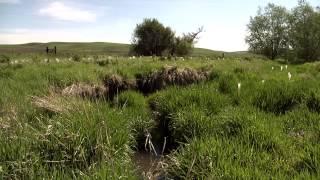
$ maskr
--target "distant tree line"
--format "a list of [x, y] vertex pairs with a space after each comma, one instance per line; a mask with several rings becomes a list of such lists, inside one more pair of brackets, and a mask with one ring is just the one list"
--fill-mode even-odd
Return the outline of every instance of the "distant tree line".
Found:
[[256, 17], [250, 17], [250, 21], [247, 27], [248, 27], [249, 35], [245, 38], [249, 46], [249, 50], [255, 53], [262, 54], [272, 59], [283, 57], [291, 61], [299, 61], [306, 62], [320, 59], [320, 7], [313, 7], [305, 0], [298, 1], [298, 5], [289, 11], [284, 7], [269, 3], [265, 8], [259, 8]]
[[145, 19], [142, 23], [137, 25], [134, 31], [131, 47], [131, 52], [132, 54], [148, 56], [186, 56], [191, 53], [198, 38], [198, 36], [203, 30], [203, 28], [200, 28], [195, 32], [188, 33], [181, 36], [176, 36], [174, 31], [170, 27], [166, 27], [162, 24], [156, 19]]

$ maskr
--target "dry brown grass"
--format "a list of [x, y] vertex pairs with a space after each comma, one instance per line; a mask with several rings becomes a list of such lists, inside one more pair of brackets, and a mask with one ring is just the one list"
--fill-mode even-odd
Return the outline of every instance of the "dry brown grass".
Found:
[[36, 107], [47, 112], [56, 113], [61, 114], [59, 113], [64, 113], [70, 110], [71, 109], [70, 106], [65, 103], [62, 99], [57, 96], [50, 95], [50, 96], [39, 97], [37, 96], [31, 96], [31, 103]]
[[173, 85], [177, 85], [182, 86], [206, 80], [208, 76], [208, 71], [198, 71], [194, 69], [190, 68], [180, 68], [169, 66], [165, 67], [163, 67], [162, 70], [152, 73], [146, 76], [138, 75], [137, 76], [137, 81], [138, 89], [144, 93], [151, 93], [165, 88], [168, 86]]
[[101, 98], [105, 97], [107, 93], [107, 89], [103, 86], [86, 84], [82, 83], [77, 83], [79, 84], [72, 84], [72, 85], [65, 88], [61, 92], [63, 96], [74, 96], [93, 99]]
[[131, 89], [136, 89], [136, 82], [135, 80], [131, 80], [125, 79], [118, 75], [112, 75], [110, 76], [105, 78], [104, 81], [105, 88], [107, 89], [108, 93], [108, 95], [109, 99], [113, 99], [114, 96], [123, 91]]
[[64, 96], [75, 96], [93, 99], [103, 98], [106, 97], [111, 100], [118, 94], [124, 91], [129, 90], [137, 90], [141, 92], [146, 94], [155, 92], [155, 91], [163, 89], [171, 85], [178, 85], [182, 86], [191, 84], [206, 80], [208, 77], [209, 71], [204, 69], [198, 71], [194, 69], [190, 68], [179, 68], [170, 66], [166, 66], [159, 71], [157, 71], [145, 76], [141, 75], [137, 75], [135, 79], [127, 79], [117, 75], [106, 76], [103, 81], [103, 85], [96, 85], [80, 83], [74, 84], [63, 89], [60, 93]]

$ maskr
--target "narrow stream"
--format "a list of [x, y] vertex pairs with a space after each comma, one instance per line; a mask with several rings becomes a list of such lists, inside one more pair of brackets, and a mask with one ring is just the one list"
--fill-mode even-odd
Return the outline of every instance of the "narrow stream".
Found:
[[157, 179], [156, 176], [160, 174], [159, 173], [161, 170], [159, 165], [161, 158], [161, 156], [157, 156], [149, 152], [143, 151], [139, 151], [135, 153], [133, 159], [137, 168], [144, 178], [153, 176], [152, 177], [156, 179]]

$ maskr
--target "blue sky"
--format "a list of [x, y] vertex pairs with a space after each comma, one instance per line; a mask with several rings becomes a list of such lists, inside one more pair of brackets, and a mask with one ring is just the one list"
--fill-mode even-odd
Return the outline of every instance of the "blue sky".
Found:
[[[132, 33], [136, 25], [142, 22], [144, 18], [156, 18], [166, 26], [170, 26], [179, 35], [185, 32], [195, 31], [199, 27], [203, 26], [205, 31], [200, 35], [200, 39], [195, 46], [217, 50], [232, 51], [239, 51], [248, 49], [244, 39], [247, 33], [246, 26], [250, 17], [255, 15], [259, 6], [264, 6], [269, 2], [284, 6], [290, 9], [296, 5], [298, 1], [292, 0], [248, 0], [244, 1], [234, 0], [139, 0], [30, 0], [0, 0], [0, 44], [11, 44], [33, 42], [67, 41], [76, 42], [94, 42], [98, 41], [109, 42], [130, 43], [132, 37]], [[309, 0], [308, 2], [314, 6], [320, 6], [320, 0]]]

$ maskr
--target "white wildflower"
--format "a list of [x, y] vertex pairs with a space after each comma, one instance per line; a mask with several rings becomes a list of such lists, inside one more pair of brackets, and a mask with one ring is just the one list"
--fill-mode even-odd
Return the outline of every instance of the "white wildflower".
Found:
[[288, 69], [288, 65], [285, 65], [285, 69], [287, 70]]
[[241, 83], [239, 81], [238, 86], [238, 90], [242, 89], [241, 88]]
[[53, 125], [52, 127], [52, 125], [48, 125], [46, 132], [46, 135], [49, 135], [51, 133]]
[[281, 71], [283, 70], [283, 66], [280, 67]]
[[274, 67], [272, 65], [272, 70], [274, 70]]
[[265, 82], [265, 80], [260, 81], [264, 84]]
[[290, 72], [288, 72], [288, 79], [291, 80], [292, 76]]

